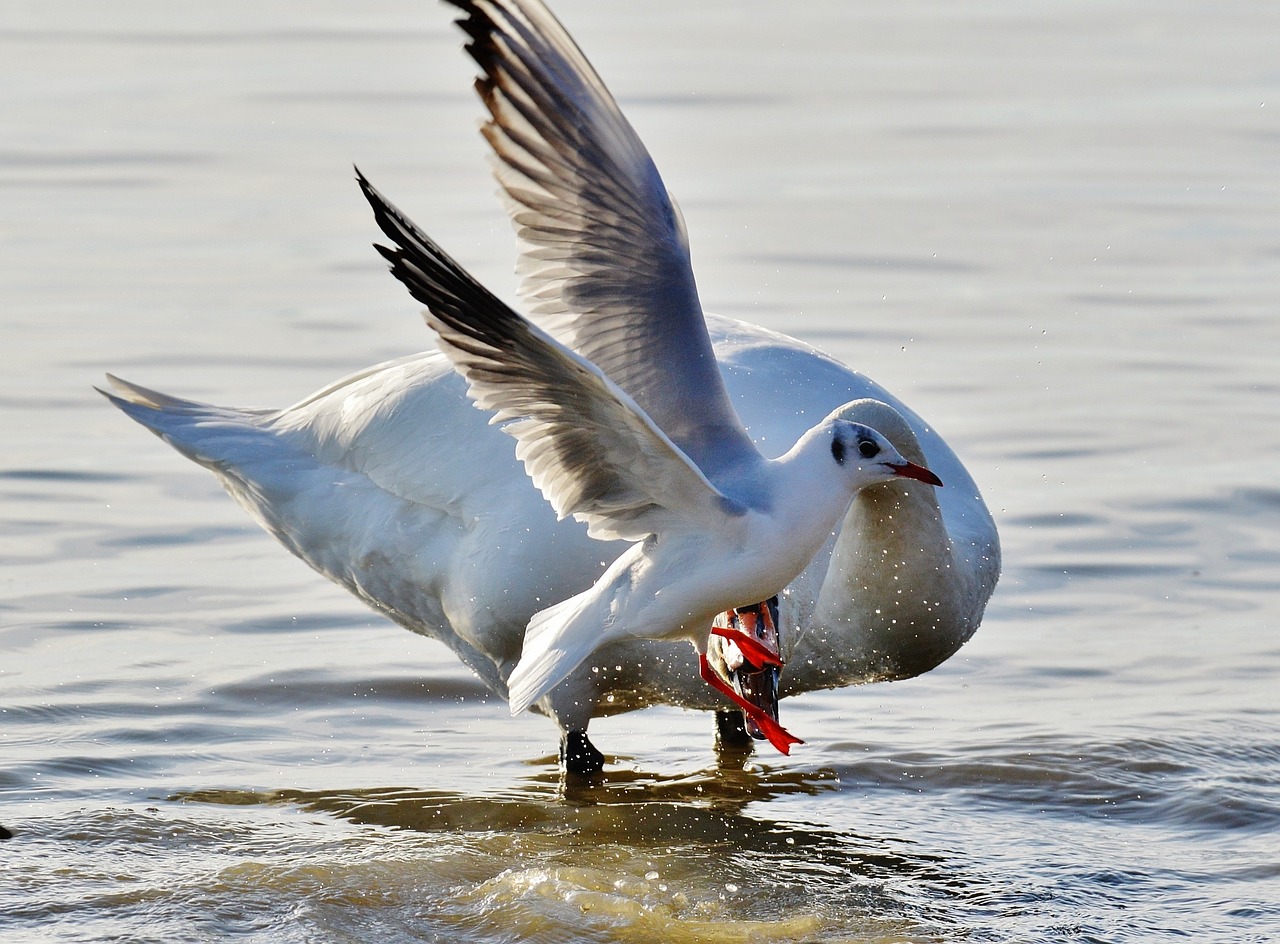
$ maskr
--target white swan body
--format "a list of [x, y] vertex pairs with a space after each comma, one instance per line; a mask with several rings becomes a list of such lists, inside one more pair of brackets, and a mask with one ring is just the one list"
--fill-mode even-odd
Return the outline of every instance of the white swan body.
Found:
[[[235, 499], [291, 552], [403, 626], [447, 644], [495, 693], [507, 697], [505, 680], [520, 657], [525, 628], [534, 613], [589, 588], [628, 545], [590, 539], [582, 523], [557, 517], [515, 458], [514, 443], [468, 401], [462, 380], [441, 353], [429, 351], [360, 371], [281, 411], [233, 410], [163, 396], [113, 378], [116, 405], [186, 456], [213, 471]], [[861, 421], [882, 431], [906, 458], [927, 465], [945, 482], [943, 490], [908, 481], [870, 486], [855, 497], [841, 527], [781, 595], [783, 695], [917, 675], [953, 654], [976, 630], [999, 573], [999, 547], [994, 523], [972, 479], [945, 441], [910, 409], [873, 381], [797, 340], [739, 321], [709, 316], [707, 322], [725, 385], [750, 434], [765, 455], [780, 451], [828, 411], [860, 397], [889, 404], [906, 419], [910, 433], [890, 428], [874, 402], [864, 404]], [[565, 730], [585, 730], [591, 717], [663, 703], [708, 710], [725, 706], [699, 678], [693, 650], [643, 639], [614, 641], [581, 664], [539, 706]]]

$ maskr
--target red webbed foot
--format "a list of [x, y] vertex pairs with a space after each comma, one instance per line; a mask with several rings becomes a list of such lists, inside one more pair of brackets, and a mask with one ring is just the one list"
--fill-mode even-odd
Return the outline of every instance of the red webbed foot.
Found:
[[784, 755], [788, 755], [793, 744], [805, 743], [790, 733], [758, 706], [752, 704], [743, 698], [712, 669], [705, 654], [699, 654], [700, 673], [703, 680], [727, 697], [747, 714], [774, 747]]
[[720, 636], [735, 643], [741, 651], [746, 660], [756, 667], [761, 668], [769, 666], [776, 666], [781, 668], [784, 664], [779, 655], [766, 645], [751, 635], [740, 630], [717, 626], [713, 626], [711, 630], [712, 634]]
[[773, 666], [780, 668], [784, 665], [778, 650], [778, 633], [774, 624], [770, 605], [766, 602], [727, 611], [719, 616], [713, 623], [711, 632], [735, 643], [745, 659], [757, 669]]

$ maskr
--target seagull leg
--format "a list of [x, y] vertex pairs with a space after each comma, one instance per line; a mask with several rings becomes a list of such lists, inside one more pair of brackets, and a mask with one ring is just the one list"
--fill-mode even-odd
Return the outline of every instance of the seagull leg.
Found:
[[768, 601], [728, 611], [713, 623], [711, 633], [734, 642], [748, 662], [759, 669], [771, 666], [782, 667], [783, 662], [777, 649], [778, 635], [774, 614], [778, 603], [776, 597]]
[[566, 772], [583, 775], [591, 775], [601, 772], [606, 758], [589, 740], [585, 731], [572, 730], [565, 733], [561, 738], [560, 759], [561, 765]]
[[785, 755], [789, 753], [792, 744], [803, 743], [802, 740], [792, 735], [765, 712], [742, 697], [712, 669], [704, 653], [699, 653], [700, 674], [703, 680], [732, 701], [759, 727], [773, 746]]
[[782, 667], [783, 663], [779, 655], [753, 636], [738, 629], [716, 626], [712, 626], [711, 633], [733, 641], [742, 652], [743, 656], [754, 666], [761, 668], [772, 666]]

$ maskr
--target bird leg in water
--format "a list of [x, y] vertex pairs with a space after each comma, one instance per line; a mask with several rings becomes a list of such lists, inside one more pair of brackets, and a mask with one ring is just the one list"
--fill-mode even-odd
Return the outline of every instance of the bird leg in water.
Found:
[[563, 769], [569, 773], [585, 775], [597, 774], [602, 770], [605, 760], [604, 756], [589, 740], [584, 731], [573, 730], [565, 733], [561, 739], [560, 759]]
[[[766, 712], [776, 722], [779, 716], [778, 687], [782, 662], [780, 658], [779, 599], [775, 596], [766, 601], [724, 612], [715, 619], [712, 632], [733, 644], [721, 643], [720, 648], [728, 680], [739, 694]], [[738, 731], [744, 741], [766, 737], [758, 725], [739, 714], [735, 725], [718, 718], [718, 739], [730, 744]], [[732, 634], [718, 630], [735, 630]], [[743, 647], [741, 637], [748, 639]]]
[[[735, 707], [715, 710], [716, 736], [716, 748], [731, 751], [750, 751], [754, 743], [754, 739], [745, 726], [745, 714]], [[763, 733], [758, 736], [763, 739]]]
[[804, 742], [788, 732], [764, 710], [748, 701], [740, 695], [712, 669], [705, 654], [700, 654], [699, 659], [701, 677], [708, 684], [723, 694], [746, 713], [748, 719], [756, 725], [775, 748], [784, 754], [789, 754], [791, 745]]

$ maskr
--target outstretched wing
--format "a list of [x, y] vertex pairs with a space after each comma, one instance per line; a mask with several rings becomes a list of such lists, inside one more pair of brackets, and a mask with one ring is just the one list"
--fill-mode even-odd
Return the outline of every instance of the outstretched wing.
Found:
[[538, 0], [446, 0], [467, 14], [458, 22], [471, 39], [466, 47], [483, 72], [475, 85], [491, 115], [483, 130], [496, 156], [495, 169], [522, 247], [518, 268], [530, 316], [556, 338], [595, 364], [643, 408], [713, 481], [720, 470], [755, 451], [723, 387], [700, 306], [683, 221], [647, 151], [589, 62], [557, 20]]
[[672, 527], [688, 526], [691, 520], [738, 510], [628, 396], [594, 365], [509, 308], [475, 280], [360, 176], [359, 182], [382, 230], [398, 248], [377, 247], [413, 296], [429, 307], [428, 322], [439, 334], [442, 349], [469, 383], [469, 394], [480, 408], [496, 411], [494, 420], [517, 439], [517, 454], [535, 484], [561, 517], [572, 515], [587, 523], [592, 538], [638, 540]]

